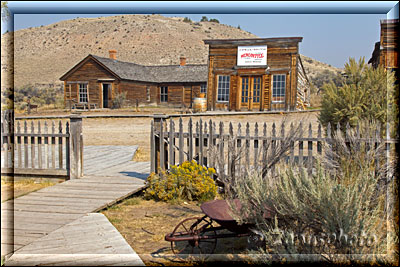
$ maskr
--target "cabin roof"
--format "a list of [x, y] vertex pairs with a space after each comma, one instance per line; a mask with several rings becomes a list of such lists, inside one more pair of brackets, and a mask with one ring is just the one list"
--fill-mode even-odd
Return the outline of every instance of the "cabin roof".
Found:
[[[177, 65], [146, 66], [130, 62], [126, 62], [98, 56], [94, 55], [87, 56], [92, 58], [115, 75], [119, 77], [120, 79], [147, 82], [162, 83], [185, 82], [206, 82], [208, 77], [207, 66], [206, 64], [200, 65], [194, 65], [188, 64], [183, 66]], [[87, 58], [87, 57], [74, 67], [59, 79], [63, 80]]]

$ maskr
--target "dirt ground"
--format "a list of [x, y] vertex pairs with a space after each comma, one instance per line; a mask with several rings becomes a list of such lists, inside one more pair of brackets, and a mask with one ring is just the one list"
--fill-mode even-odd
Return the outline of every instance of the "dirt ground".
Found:
[[[88, 118], [83, 120], [83, 136], [85, 145], [139, 145], [141, 153], [141, 161], [150, 161], [150, 128], [151, 118]], [[250, 124], [251, 133], [254, 129], [255, 122], [259, 124], [259, 134], [263, 133], [261, 125], [266, 121], [268, 132], [270, 131], [274, 122], [278, 125], [277, 134], [281, 123], [285, 119], [288, 132], [290, 123], [293, 122], [296, 126], [301, 120], [306, 127], [308, 134], [308, 126], [311, 121], [312, 129], [315, 136], [317, 131], [317, 120], [318, 112], [309, 112], [307, 113], [292, 113], [287, 115], [275, 114], [242, 115], [230, 116], [201, 116], [203, 122], [211, 120], [219, 127], [221, 120], [224, 124], [224, 130], [226, 134], [229, 129], [229, 123], [232, 122], [235, 133], [239, 122], [242, 126], [242, 134], [245, 134], [245, 127], [246, 123]], [[189, 119], [188, 117], [183, 117], [183, 121], [184, 129], [186, 129]], [[192, 117], [194, 123], [200, 120], [200, 117]], [[179, 118], [174, 118], [176, 126], [178, 123]]]
[[33, 192], [46, 187], [54, 185], [62, 180], [57, 179], [56, 181], [51, 181], [47, 179], [39, 179], [41, 178], [33, 179], [22, 179], [17, 181], [13, 181], [2, 176], [1, 183], [1, 202], [2, 202]]
[[[190, 265], [190, 262], [184, 262], [175, 257], [171, 249], [171, 243], [164, 240], [165, 235], [172, 232], [177, 224], [186, 218], [203, 216], [199, 205], [193, 202], [180, 204], [172, 204], [150, 200], [146, 200], [139, 196], [124, 200], [124, 201], [107, 209], [102, 212], [116, 228], [135, 251], [139, 255], [146, 265], [160, 266], [161, 265]], [[228, 261], [238, 257], [238, 255], [245, 253], [247, 246], [247, 237], [231, 238], [218, 239], [216, 249], [213, 255], [218, 255]]]

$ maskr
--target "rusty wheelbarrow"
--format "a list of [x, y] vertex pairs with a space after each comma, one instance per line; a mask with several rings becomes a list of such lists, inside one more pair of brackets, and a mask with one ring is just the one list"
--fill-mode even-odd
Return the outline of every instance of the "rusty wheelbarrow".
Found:
[[[201, 204], [201, 210], [205, 215], [202, 217], [194, 217], [185, 219], [178, 224], [173, 231], [165, 236], [165, 240], [171, 242], [171, 248], [174, 254], [179, 258], [183, 259], [190, 256], [199, 256], [204, 259], [215, 252], [218, 238], [242, 237], [246, 236], [255, 240], [260, 238], [250, 230], [255, 224], [244, 224], [240, 225], [232, 218], [229, 205], [226, 200], [214, 200]], [[268, 220], [272, 219], [274, 214], [272, 209], [267, 208], [264, 217]], [[234, 204], [238, 207], [240, 207], [240, 203], [238, 199], [234, 199]], [[222, 230], [227, 230], [230, 232], [219, 233], [217, 233]], [[219, 225], [217, 226], [212, 225], [215, 221]]]

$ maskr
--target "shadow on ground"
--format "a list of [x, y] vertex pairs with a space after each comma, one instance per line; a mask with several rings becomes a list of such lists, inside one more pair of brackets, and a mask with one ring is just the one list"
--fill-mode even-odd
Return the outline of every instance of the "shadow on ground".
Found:
[[122, 171], [124, 172], [119, 172], [119, 173], [129, 177], [132, 177], [144, 180], [146, 180], [149, 175], [148, 173], [142, 173], [134, 172]]

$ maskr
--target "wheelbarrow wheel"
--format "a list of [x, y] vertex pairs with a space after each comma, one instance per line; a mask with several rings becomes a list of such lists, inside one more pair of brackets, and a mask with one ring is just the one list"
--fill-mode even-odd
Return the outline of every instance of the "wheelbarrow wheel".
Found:
[[179, 258], [183, 260], [187, 260], [192, 258], [198, 260], [204, 260], [208, 258], [215, 250], [217, 242], [217, 235], [216, 231], [212, 228], [212, 221], [208, 220], [206, 215], [203, 217], [198, 217], [188, 218], [182, 221], [177, 225], [173, 231], [170, 236], [172, 237], [187, 238], [190, 240], [186, 241], [171, 241], [171, 248], [174, 254]]

